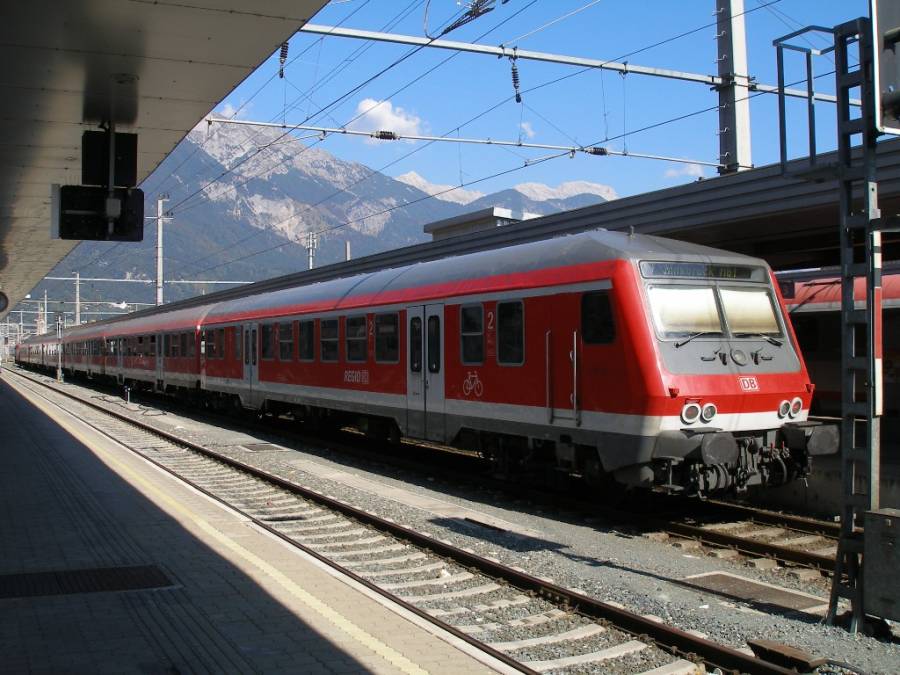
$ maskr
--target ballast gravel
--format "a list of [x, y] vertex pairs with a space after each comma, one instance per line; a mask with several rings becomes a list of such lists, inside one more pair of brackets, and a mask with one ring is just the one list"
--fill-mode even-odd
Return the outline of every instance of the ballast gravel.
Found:
[[[397, 522], [415, 530], [513, 566], [596, 598], [620, 604], [634, 613], [654, 615], [679, 628], [701, 632], [717, 642], [739, 648], [755, 637], [778, 641], [806, 651], [812, 655], [847, 663], [868, 673], [900, 673], [900, 645], [821, 624], [821, 616], [739, 602], [678, 584], [685, 577], [705, 572], [726, 571], [752, 579], [821, 596], [827, 604], [827, 581], [790, 579], [782, 568], [769, 572], [749, 568], [743, 559], [729, 560], [713, 558], [702, 551], [684, 553], [663, 542], [652, 541], [604, 519], [600, 506], [596, 518], [587, 521], [582, 517], [465, 483], [430, 475], [424, 466], [420, 473], [295, 442], [290, 451], [249, 451], [238, 446], [247, 443], [290, 443], [283, 438], [274, 440], [225, 429], [151, 406], [122, 403], [113, 399], [110, 407], [193, 442], [213, 447], [223, 454]], [[300, 456], [321, 466], [323, 474], [342, 471], [387, 486], [481, 512], [538, 533], [536, 537], [512, 534], [422, 510], [291, 466], [290, 459]], [[640, 672], [671, 661], [671, 656], [651, 647], [609, 664], [614, 670], [588, 666], [567, 668], [559, 672]], [[535, 601], [525, 604], [455, 616], [454, 623], [472, 625], [476, 614], [486, 622], [503, 623], [551, 609], [548, 604]], [[503, 588], [485, 596], [426, 602], [422, 606], [443, 610], [487, 604], [512, 594]], [[533, 629], [519, 633], [512, 627], [501, 633], [505, 641], [534, 635]], [[69, 384], [65, 387], [87, 397], [97, 396], [92, 390]], [[342, 561], [364, 562], [365, 556], [343, 556]], [[534, 648], [534, 656], [553, 652]]]

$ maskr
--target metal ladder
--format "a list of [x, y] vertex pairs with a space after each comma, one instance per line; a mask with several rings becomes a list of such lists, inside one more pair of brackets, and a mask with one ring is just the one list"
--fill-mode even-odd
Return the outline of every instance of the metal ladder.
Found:
[[[862, 530], [857, 525], [866, 511], [879, 508], [881, 386], [882, 359], [881, 316], [881, 216], [878, 206], [878, 188], [876, 178], [876, 139], [874, 82], [872, 78], [873, 52], [868, 18], [860, 18], [835, 27], [835, 51], [838, 139], [838, 180], [840, 199], [841, 299], [842, 335], [842, 399], [841, 454], [843, 503], [841, 517], [841, 531], [826, 623], [835, 623], [840, 598], [849, 599], [852, 609], [849, 630], [856, 633], [864, 619], [862, 558], [864, 550]], [[858, 88], [862, 104], [859, 117], [851, 117], [850, 92]], [[854, 294], [857, 279], [864, 279], [865, 298], [862, 308], [857, 307]], [[854, 42], [858, 42], [859, 65], [851, 70], [847, 54]], [[861, 136], [861, 152], [852, 153], [852, 138]], [[864, 344], [857, 340], [857, 327], [864, 327]], [[854, 191], [863, 204], [860, 209], [854, 208]], [[865, 485], [859, 485], [865, 475]]]

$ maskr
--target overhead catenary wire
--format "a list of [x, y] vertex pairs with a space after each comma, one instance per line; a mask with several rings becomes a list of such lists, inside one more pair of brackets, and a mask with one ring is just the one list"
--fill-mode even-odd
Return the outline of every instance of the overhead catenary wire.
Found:
[[[715, 22], [705, 24], [699, 27], [653, 43], [629, 52], [610, 61], [621, 60], [679, 39], [716, 25]], [[549, 86], [592, 70], [592, 67], [586, 67], [572, 73], [553, 79], [531, 88], [525, 91], [534, 91]], [[458, 52], [454, 53], [423, 74], [388, 97], [390, 98], [400, 91], [410, 86], [426, 75], [438, 68], [457, 56]], [[535, 3], [531, 2], [510, 17], [493, 28], [488, 33], [494, 30], [507, 21], [513, 18]], [[502, 101], [488, 109], [485, 114], [495, 109], [507, 101], [509, 99], [503, 99]], [[744, 11], [742, 14], [746, 14], [763, 8], [768, 5], [762, 6]], [[230, 186], [218, 194], [223, 194], [229, 190], [237, 186]], [[782, 1], [780, 0], [772, 0], [767, 4], [769, 5], [775, 4]], [[251, 177], [239, 183], [238, 186], [244, 184], [253, 178]], [[467, 122], [468, 124], [484, 115], [480, 115]], [[484, 37], [487, 33], [476, 38], [476, 42]], [[263, 168], [259, 173], [261, 173], [267, 169]], [[182, 200], [182, 204], [187, 200]], [[421, 45], [422, 48], [427, 45]], [[186, 208], [192, 208], [191, 205]]]
[[622, 152], [599, 146], [583, 146], [579, 145], [565, 146], [556, 144], [534, 143], [520, 140], [487, 139], [409, 134], [382, 130], [366, 131], [351, 129], [344, 127], [339, 128], [289, 123], [285, 124], [214, 118], [206, 118], [211, 124], [242, 125], [283, 129], [288, 128], [315, 131], [328, 134], [360, 136], [385, 141], [405, 140], [500, 146], [555, 150], [571, 153], [577, 152], [592, 155], [628, 156], [672, 162], [704, 165], [714, 167], [722, 166], [717, 162], [646, 153]]
[[[427, 142], [423, 145], [419, 146], [410, 152], [375, 170], [332, 193], [312, 204], [308, 204], [300, 213], [309, 211], [341, 193], [345, 192], [382, 171], [431, 145], [431, 142]], [[201, 262], [221, 252], [242, 244], [265, 233], [265, 230], [257, 230], [227, 246], [221, 247], [197, 260], [195, 264]], [[457, 54], [452, 54], [419, 75], [413, 80], [397, 90], [399, 92], [423, 78], [457, 56]], [[536, 0], [532, 1], [512, 15], [501, 21], [476, 39], [481, 39], [535, 4]], [[472, 118], [462, 125], [458, 125], [454, 130], [449, 130], [445, 136], [459, 131], [460, 127], [472, 122], [479, 118], [481, 114]], [[240, 184], [248, 182], [253, 177], [249, 177]], [[301, 153], [296, 153], [288, 158], [291, 159]], [[285, 219], [276, 225], [280, 225], [289, 219]], [[301, 152], [309, 149], [305, 147]], [[293, 218], [300, 214], [294, 214]], [[187, 208], [191, 208], [190, 204]]]
[[[409, 50], [403, 55], [348, 91], [334, 99], [319, 111], [313, 117], [323, 113], [334, 106], [342, 102], [367, 85], [423, 49], [425, 46], [418, 46]], [[247, 155], [180, 201], [171, 208], [175, 210], [193, 197], [205, 191], [207, 187], [217, 182], [254, 157], [274, 142], [291, 133], [291, 129], [287, 129], [282, 135]]]
[[[385, 100], [389, 100], [425, 77], [438, 69], [457, 56], [456, 52], [428, 69], [397, 89], [387, 96]], [[305, 146], [297, 152], [276, 162], [272, 165], [263, 167], [254, 174], [245, 177], [235, 185], [230, 185], [212, 197], [213, 198], [248, 182], [260, 174], [285, 161], [293, 158], [309, 149], [312, 146]], [[481, 39], [503, 25], [535, 4], [538, 0], [533, 0], [508, 17], [500, 22], [477, 38]], [[203, 187], [177, 204], [172, 209], [178, 208], [182, 211], [197, 206], [201, 203], [208, 201], [211, 197], [204, 195], [200, 196], [201, 202], [185, 205], [189, 198], [203, 192]], [[342, 126], [346, 127], [363, 117], [381, 104], [380, 100], [378, 103], [359, 113]], [[423, 47], [416, 47], [405, 55], [406, 58], [419, 50]], [[285, 133], [279, 136], [277, 140], [292, 132], [294, 128], [289, 128]], [[239, 164], [253, 156], [247, 156]], [[302, 122], [308, 122], [309, 117]], [[270, 143], [262, 148], [267, 148]], [[238, 166], [234, 165], [231, 170]], [[312, 145], [317, 145], [319, 141]]]
[[548, 28], [589, 8], [601, 2], [603, 0], [592, 0], [587, 4], [566, 13], [524, 34], [500, 44], [501, 46], [516, 43]]
[[[612, 59], [607, 62], [610, 62], [629, 58], [632, 56], [682, 38], [713, 26], [717, 26], [716, 22], [703, 24], [703, 25], [697, 28], [686, 31], [653, 43], [649, 45], [631, 51], [621, 56], [616, 59]], [[594, 69], [591, 67], [587, 67], [553, 80], [548, 81], [543, 84], [528, 90], [529, 91], [536, 91], [536, 90], [562, 81], [589, 71]], [[743, 15], [751, 13], [772, 5], [775, 5], [783, 0], [771, 0], [771, 1], [758, 7], [748, 9], [738, 15]], [[457, 51], [449, 57], [439, 63], [438, 68], [457, 55]], [[512, 18], [535, 3], [533, 2], [509, 18]], [[188, 197], [177, 204], [176, 207], [180, 206], [186, 202]], [[218, 194], [223, 194], [234, 186], [231, 186]], [[482, 39], [483, 35], [476, 38], [476, 41]], [[435, 69], [434, 68], [424, 73], [427, 74]], [[239, 184], [243, 184], [247, 182], [246, 180]], [[420, 45], [421, 48], [428, 45]], [[303, 121], [309, 121], [310, 117]], [[242, 162], [250, 158], [246, 157]], [[263, 151], [264, 149], [269, 146], [264, 146]], [[498, 25], [493, 30], [504, 22]], [[264, 168], [260, 173], [265, 170]]]
[[[311, 112], [312, 106], [321, 107], [312, 97], [314, 93], [342, 72], [371, 47], [373, 43], [367, 43], [356, 48], [338, 64], [334, 66], [319, 80], [317, 73], [313, 79], [313, 85], [305, 92], [295, 85], [285, 76], [287, 83], [298, 91], [298, 95], [278, 113], [272, 116], [268, 121], [274, 121], [280, 117], [284, 118], [292, 111], [299, 108], [304, 101], [308, 102], [306, 113], [307, 119], [315, 115]], [[387, 30], [394, 26], [415, 10], [417, 5], [421, 5], [425, 0], [413, 0], [408, 5], [383, 26], [381, 30]], [[327, 35], [323, 36], [311, 44], [318, 44], [320, 53]], [[336, 123], [338, 123], [329, 112], [325, 114]], [[291, 65], [295, 61], [292, 59], [287, 65]], [[318, 70], [318, 59], [316, 65], [316, 74]], [[255, 134], [249, 140], [255, 140]], [[352, 14], [341, 21], [346, 21]]]
[[[716, 23], [711, 23], [664, 39], [634, 50], [620, 57], [622, 59], [629, 57], [635, 54], [640, 53], [682, 38], [714, 25]], [[632, 134], [637, 133], [662, 126], [662, 125], [678, 121], [713, 110], [719, 109], [717, 104], [708, 108], [678, 116], [670, 120], [652, 124], [640, 129], [634, 130]], [[594, 69], [591, 68], [584, 68], [574, 73], [571, 73], [537, 85], [526, 91], [534, 91], [551, 85]], [[313, 205], [309, 205], [308, 208], [312, 208], [337, 195], [347, 191], [349, 188], [369, 178], [378, 172], [374, 171], [365, 177], [356, 181], [351, 185], [335, 192], [331, 195]], [[451, 133], [492, 111], [510, 99], [506, 98], [495, 105], [480, 113], [462, 125], [459, 125], [447, 133]], [[406, 158], [430, 145], [430, 143], [417, 148], [400, 159]], [[763, 5], [759, 7], [747, 10], [742, 14], [746, 14], [761, 9], [767, 5]], [[611, 140], [607, 131], [602, 142], [606, 142]], [[378, 171], [380, 171], [397, 162], [399, 159], [390, 163]], [[778, 3], [782, 0], [773, 0], [769, 5]], [[256, 233], [249, 238], [256, 236], [261, 233]], [[452, 54], [447, 60], [456, 55]], [[462, 187], [462, 185], [456, 187]]]
[[[389, 100], [417, 82], [427, 75], [441, 67], [447, 62], [457, 55], [453, 54], [436, 65], [430, 68], [420, 75], [387, 96], [385, 100]], [[258, 171], [250, 176], [246, 177], [235, 186], [229, 186], [217, 193], [214, 197], [223, 194], [236, 187], [244, 184], [256, 176], [266, 171], [273, 166], [277, 166], [278, 162], [268, 167], [264, 166]], [[517, 16], [537, 2], [533, 0], [524, 7], [520, 9], [496, 25], [491, 29], [477, 38], [480, 39]], [[346, 126], [363, 117], [379, 106], [382, 102], [380, 101], [361, 112], [342, 126]], [[200, 205], [196, 203], [183, 206], [190, 196], [175, 207], [181, 206], [182, 210]], [[313, 115], [308, 115], [304, 122], [314, 117], [318, 117], [328, 106]], [[309, 149], [309, 147], [305, 147], [290, 157], [293, 158]], [[204, 193], [200, 195], [202, 203], [210, 198]], [[405, 56], [409, 56], [418, 51], [422, 47], [417, 47]], [[269, 146], [267, 145], [259, 150], [265, 151]], [[317, 145], [322, 141], [317, 141], [311, 145]], [[452, 18], [447, 22], [453, 22]], [[371, 46], [371, 44], [367, 44], [366, 47]]]
[[[347, 221], [317, 231], [313, 234], [325, 234], [365, 220], [369, 218], [384, 215], [393, 211], [419, 203], [459, 189], [469, 187], [493, 179], [519, 171], [525, 168], [558, 158], [568, 156], [569, 152], [560, 152], [527, 161], [521, 165], [502, 170], [462, 184], [458, 186], [453, 186], [432, 194], [402, 204], [398, 204], [365, 216]], [[199, 274], [238, 262], [281, 248], [290, 242], [284, 242], [234, 259], [203, 268]]]
[[[403, 156], [389, 163], [375, 171], [332, 193], [319, 201], [309, 205], [300, 213], [305, 212], [346, 191], [400, 161], [407, 158], [431, 145], [430, 141]], [[661, 40], [629, 52], [617, 58], [621, 60], [691, 34], [715, 24], [705, 24], [700, 28], [684, 32], [672, 37]], [[588, 67], [544, 82], [527, 89], [526, 92], [536, 91], [592, 70], [594, 69]], [[486, 115], [509, 101], [513, 97], [506, 97], [477, 114], [462, 124], [447, 132], [445, 136], [450, 134]], [[199, 259], [199, 263], [220, 252], [241, 244], [263, 234], [262, 229], [249, 235], [229, 246], [224, 247]], [[458, 55], [458, 53], [453, 53], [414, 80], [413, 83]], [[702, 111], [678, 118], [683, 119], [713, 109], [719, 109], [717, 105]], [[275, 225], [280, 225], [291, 218], [287, 218]], [[503, 22], [492, 28], [488, 33], [500, 26]], [[610, 140], [607, 132], [604, 142]], [[482, 39], [484, 35], [477, 37], [476, 41]], [[520, 12], [530, 6], [533, 2], [524, 8]], [[773, 0], [773, 4], [781, 0]], [[251, 178], [244, 180], [245, 184]], [[300, 214], [295, 214], [290, 217], [295, 217]], [[748, 12], [757, 10], [746, 10]], [[653, 126], [647, 128], [654, 128]]]
[[[402, 204], [398, 204], [378, 212], [354, 219], [316, 231], [315, 234], [326, 234], [369, 218], [383, 215], [446, 194], [455, 190], [469, 187], [498, 177], [516, 172], [537, 164], [567, 156], [569, 152], [561, 152], [532, 160], [527, 161], [520, 166], [514, 167], [454, 186], [445, 189]], [[629, 132], [633, 135], [715, 110], [719, 109], [719, 104], [706, 108], [658, 122]], [[202, 273], [242, 261], [283, 247], [290, 242], [283, 242], [236, 258], [203, 268], [197, 273]], [[764, 94], [766, 92], [755, 92], [744, 99], [751, 99]], [[834, 74], [832, 70], [817, 77], [823, 77]], [[614, 136], [603, 141], [617, 140], [619, 137]], [[798, 84], [802, 81], [793, 82], [791, 86]]]
[[[188, 156], [170, 172], [166, 175], [161, 183], [154, 189], [157, 193], [161, 191], [166, 184], [176, 175], [179, 169], [199, 152], [205, 144], [206, 138], [203, 143], [196, 145], [193, 150]], [[245, 100], [241, 101], [237, 107], [231, 115], [232, 118], [236, 118], [239, 113], [247, 106], [275, 79], [276, 75], [274, 73]], [[342, 25], [365, 7], [372, 0], [364, 0], [337, 23], [336, 28]], [[284, 67], [289, 66], [304, 55], [316, 44], [324, 40], [326, 36], [321, 36], [318, 40], [314, 41], [308, 46], [293, 57]]]

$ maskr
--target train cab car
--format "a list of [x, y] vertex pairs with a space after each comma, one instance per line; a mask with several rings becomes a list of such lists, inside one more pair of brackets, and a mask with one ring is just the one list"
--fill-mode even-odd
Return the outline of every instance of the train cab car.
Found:
[[97, 324], [108, 345], [127, 355], [136, 335], [157, 347], [155, 357], [127, 370], [128, 376], [173, 394], [191, 391], [208, 402], [292, 417], [311, 423], [353, 424], [373, 435], [422, 439], [477, 450], [505, 472], [536, 468], [579, 476], [594, 484], [612, 484], [701, 494], [783, 483], [808, 472], [810, 456], [836, 451], [836, 428], [806, 421], [813, 389], [769, 268], [760, 260], [663, 238], [598, 230], [361, 274], [341, 275], [341, 264], [327, 280], [304, 284], [301, 276], [271, 291], [249, 286], [200, 307], [172, 305]]

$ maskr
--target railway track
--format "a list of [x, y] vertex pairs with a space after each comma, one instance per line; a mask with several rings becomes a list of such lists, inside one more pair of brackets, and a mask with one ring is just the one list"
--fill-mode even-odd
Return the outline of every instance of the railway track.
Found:
[[[666, 541], [679, 547], [705, 546], [720, 557], [746, 559], [758, 567], [764, 567], [763, 560], [830, 575], [834, 568], [839, 525], [832, 522], [777, 512], [720, 500], [679, 499], [665, 495], [653, 495], [660, 499], [644, 504], [638, 514], [604, 505], [602, 515], [618, 523], [625, 524], [657, 541]], [[379, 461], [385, 460], [385, 452], [391, 452], [391, 462], [419, 471], [425, 462], [434, 463], [446, 475], [459, 475], [464, 482], [471, 483], [475, 463], [483, 462], [470, 453], [448, 452], [446, 447], [406, 440], [402, 444], [407, 452], [380, 447], [373, 453], [370, 439], [360, 434], [331, 435], [324, 437], [329, 446], [337, 446], [342, 451], [369, 458], [376, 454]], [[598, 504], [587, 497], [581, 498], [565, 491], [547, 491], [527, 483], [493, 479], [486, 475], [478, 475], [489, 488], [508, 492], [512, 484], [516, 492], [515, 497], [520, 499], [523, 490], [529, 490], [535, 503], [545, 502], [596, 518]], [[298, 442], [322, 444], [324, 435], [299, 430], [293, 421], [269, 417], [265, 423], [236, 419], [216, 413], [203, 412], [215, 424], [236, 425], [249, 432], [272, 437], [274, 432], [287, 445]], [[172, 400], [167, 399], [158, 405], [172, 407]], [[673, 514], [668, 517], [659, 517], [659, 513]], [[417, 458], [412, 460], [403, 459], [407, 455]], [[803, 577], [807, 582], [815, 576]], [[429, 452], [421, 453], [424, 446]]]
[[833, 523], [724, 502], [705, 503], [699, 510], [695, 505], [692, 514], [656, 521], [657, 529], [646, 536], [659, 540], [667, 539], [683, 547], [685, 541], [729, 552], [719, 557], [746, 556], [830, 574], [834, 569], [839, 527]]
[[263, 528], [360, 583], [521, 672], [609, 672], [675, 675], [715, 669], [751, 673], [787, 673], [792, 671], [731, 648], [568, 589], [410, 529], [165, 432], [34, 377], [15, 374], [16, 383], [80, 419], [152, 463], [235, 510]]

